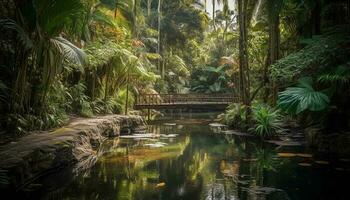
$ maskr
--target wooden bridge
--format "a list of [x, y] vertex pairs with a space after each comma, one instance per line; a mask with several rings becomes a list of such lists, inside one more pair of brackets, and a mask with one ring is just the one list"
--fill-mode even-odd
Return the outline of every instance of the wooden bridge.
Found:
[[220, 109], [225, 109], [230, 103], [234, 102], [238, 102], [238, 97], [236, 97], [231, 94], [144, 94], [136, 97], [136, 101], [134, 107], [136, 109], [151, 109], [174, 108], [199, 108]]

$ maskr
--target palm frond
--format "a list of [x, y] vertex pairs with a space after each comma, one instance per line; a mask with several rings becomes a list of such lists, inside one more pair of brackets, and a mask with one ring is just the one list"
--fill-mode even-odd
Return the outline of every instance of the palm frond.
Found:
[[86, 55], [83, 50], [82, 50], [64, 38], [62, 37], [56, 37], [51, 39], [50, 40], [50, 41], [59, 51], [65, 58], [81, 66], [82, 65], [84, 64]]
[[84, 7], [80, 0], [71, 0], [67, 1], [57, 0], [34, 0], [33, 2], [35, 9], [37, 13], [38, 19], [39, 24], [43, 31], [51, 35], [52, 34], [56, 33], [66, 26], [67, 22], [72, 19], [76, 19], [84, 16], [83, 11]]
[[92, 15], [92, 19], [97, 22], [100, 22], [111, 27], [117, 27], [117, 25], [113, 19], [109, 16], [107, 15], [103, 12], [99, 10], [96, 10]]
[[0, 20], [0, 29], [8, 29], [13, 30], [17, 32], [17, 37], [22, 44], [26, 49], [29, 49], [33, 47], [33, 43], [29, 36], [24, 29], [13, 20], [9, 19], [4, 19]]
[[350, 63], [347, 64], [338, 66], [335, 70], [335, 71], [325, 74], [321, 75], [318, 79], [319, 82], [336, 86], [340, 86], [341, 87], [349, 84], [350, 82]]

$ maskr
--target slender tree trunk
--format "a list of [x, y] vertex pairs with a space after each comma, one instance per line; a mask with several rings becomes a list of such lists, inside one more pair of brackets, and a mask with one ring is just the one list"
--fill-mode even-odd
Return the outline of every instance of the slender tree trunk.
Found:
[[[161, 10], [162, 0], [158, 0], [158, 41], [157, 52], [160, 56], [161, 54]], [[161, 59], [158, 59], [158, 67], [157, 65], [159, 72], [161, 69]]]
[[246, 16], [247, 6], [247, 2], [246, 2], [242, 0], [237, 0], [238, 5], [238, 9], [239, 33], [239, 63], [241, 88], [242, 96], [242, 100], [244, 104], [249, 104], [249, 72], [248, 74], [249, 67], [248, 61], [247, 40], [247, 20]]
[[207, 13], [207, 0], [204, 0], [204, 5], [205, 13]]
[[108, 94], [109, 88], [108, 90], [109, 78], [109, 66], [106, 66], [106, 76], [105, 85], [105, 89], [104, 100], [107, 101]]
[[149, 17], [151, 14], [151, 10], [152, 0], [147, 0], [147, 16]]
[[125, 115], [129, 114], [128, 113], [128, 108], [129, 104], [128, 106], [129, 96], [129, 86], [130, 76], [128, 71], [127, 80], [126, 94], [125, 107]]
[[[271, 49], [270, 56], [270, 65], [275, 63], [279, 58], [280, 57], [279, 53], [280, 49], [280, 37], [279, 20], [279, 16], [277, 16], [274, 23], [272, 24], [270, 32], [270, 51]], [[278, 90], [277, 86], [276, 81], [274, 81], [272, 82], [273, 94], [272, 103], [275, 104], [277, 100], [277, 96]]]
[[216, 5], [216, 0], [212, 0], [212, 13], [213, 27], [215, 31], [216, 29], [215, 17], [215, 13], [216, 7], [215, 9]]

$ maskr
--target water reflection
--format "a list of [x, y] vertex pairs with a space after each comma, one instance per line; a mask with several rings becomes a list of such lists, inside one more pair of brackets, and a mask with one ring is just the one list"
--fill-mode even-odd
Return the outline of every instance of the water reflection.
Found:
[[[232, 199], [249, 200], [270, 199], [274, 200], [295, 199], [340, 199], [335, 195], [344, 196], [344, 186], [335, 186], [330, 183], [341, 177], [345, 178], [350, 176], [330, 171], [319, 170], [298, 166], [299, 158], [294, 157], [284, 158], [277, 155], [279, 150], [274, 146], [260, 143], [251, 138], [241, 136], [213, 134], [208, 125], [209, 120], [190, 119], [195, 125], [189, 123], [187, 119], [184, 124], [179, 120], [172, 120], [168, 122], [161, 121], [151, 126], [148, 131], [157, 134], [179, 134], [178, 136], [169, 138], [165, 137], [128, 139], [117, 139], [106, 141], [104, 153], [93, 167], [75, 176], [66, 171], [47, 178], [41, 181], [46, 187], [38, 193], [26, 193], [26, 199], [111, 199], [128, 200], [135, 199], [146, 200], [150, 199], [177, 200], [183, 199], [194, 200], [198, 199], [213, 200], [225, 200]], [[287, 149], [291, 151], [300, 152], [304, 149]], [[331, 192], [322, 188], [332, 188]], [[153, 146], [148, 144], [163, 144]]]

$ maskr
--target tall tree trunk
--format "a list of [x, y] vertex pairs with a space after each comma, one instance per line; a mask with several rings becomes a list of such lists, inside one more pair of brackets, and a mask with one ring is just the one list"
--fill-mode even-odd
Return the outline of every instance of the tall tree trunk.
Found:
[[250, 103], [251, 105], [250, 98], [250, 91], [249, 70], [248, 56], [247, 41], [248, 43], [247, 36], [247, 16], [248, 2], [245, 0], [237, 0], [238, 12], [239, 35], [239, 61], [240, 81], [241, 99], [243, 103], [247, 106], [246, 114], [247, 116], [248, 121], [249, 120], [250, 112]]
[[[280, 19], [278, 15], [274, 20], [273, 23], [270, 24], [269, 37], [269, 66], [275, 63], [280, 57], [279, 53], [280, 49], [280, 38], [279, 19]], [[277, 100], [277, 94], [278, 90], [277, 85], [275, 81], [272, 81], [272, 85], [271, 86], [273, 91], [272, 92], [272, 103], [275, 104]]]
[[247, 2], [243, 0], [237, 0], [238, 6], [238, 12], [239, 34], [239, 65], [240, 73], [241, 91], [242, 95], [241, 98], [244, 104], [249, 104], [249, 96], [250, 98], [249, 89], [249, 74], [248, 72], [249, 68], [248, 60], [247, 41], [247, 20], [246, 16], [247, 8]]
[[147, 16], [149, 17], [151, 13], [151, 10], [152, 0], [147, 0]]
[[[269, 42], [268, 55], [267, 60], [264, 71], [264, 80], [266, 84], [264, 99], [267, 103], [269, 94], [272, 94], [272, 104], [275, 104], [277, 99], [277, 94], [278, 90], [277, 85], [274, 81], [270, 82], [268, 76], [269, 66], [275, 63], [280, 57], [280, 29], [279, 27], [280, 23], [280, 19], [279, 14], [281, 6], [280, 2], [277, 2], [280, 0], [270, 1], [269, 17]], [[272, 91], [269, 91], [271, 87]]]
[[[157, 8], [158, 12], [158, 41], [157, 52], [160, 56], [161, 54], [161, 10], [162, 0], [158, 0], [158, 10]], [[161, 59], [158, 59], [158, 67], [157, 65], [159, 72], [161, 69]]]
[[215, 17], [215, 13], [216, 7], [215, 9], [216, 5], [216, 0], [212, 0], [212, 13], [213, 27], [215, 31], [216, 29]]
[[204, 0], [204, 5], [205, 13], [207, 13], [207, 0]]

